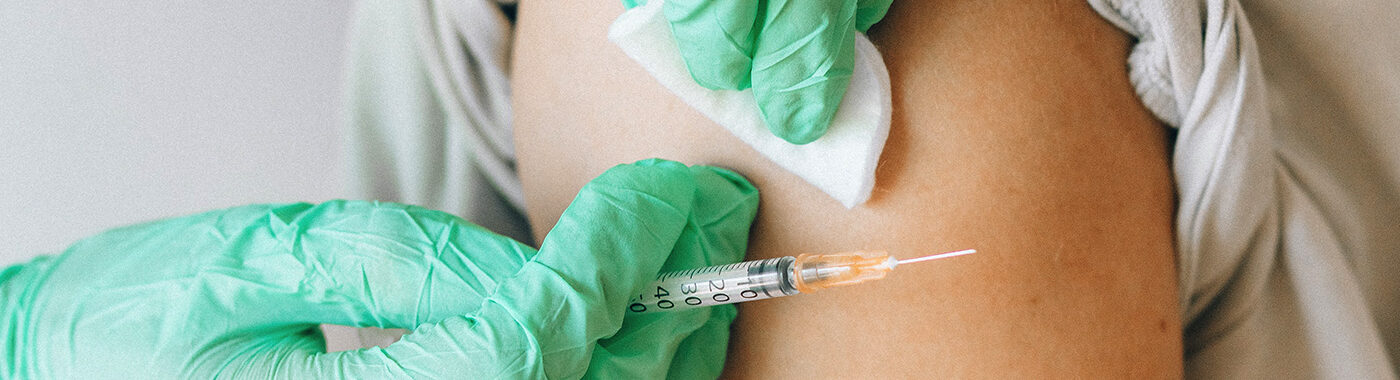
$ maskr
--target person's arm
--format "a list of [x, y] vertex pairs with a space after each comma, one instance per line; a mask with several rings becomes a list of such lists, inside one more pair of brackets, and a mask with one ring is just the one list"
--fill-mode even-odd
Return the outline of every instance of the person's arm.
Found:
[[870, 33], [888, 63], [894, 86], [894, 125], [878, 170], [875, 194], [868, 204], [850, 210], [766, 160], [672, 96], [605, 39], [606, 28], [623, 7], [582, 0], [526, 1], [521, 5], [513, 63], [516, 143], [529, 217], [535, 226], [549, 226], [561, 214], [572, 191], [612, 164], [653, 156], [731, 167], [746, 174], [763, 192], [748, 259], [867, 248], [888, 250], [900, 257], [973, 247], [979, 254], [901, 269], [877, 283], [741, 305], [725, 377], [861, 378], [898, 377], [1177, 377], [1182, 370], [1172, 234], [1173, 200], [1165, 129], [1141, 106], [1128, 81], [1125, 63], [1130, 40], [1081, 2], [899, 1]]

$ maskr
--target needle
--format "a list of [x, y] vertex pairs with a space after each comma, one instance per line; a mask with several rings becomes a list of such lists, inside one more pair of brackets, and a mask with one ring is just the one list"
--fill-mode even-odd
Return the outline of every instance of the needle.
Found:
[[975, 253], [978, 252], [974, 249], [968, 249], [959, 251], [937, 254], [913, 258], [901, 260], [898, 260], [897, 264], [904, 264], [945, 258]]

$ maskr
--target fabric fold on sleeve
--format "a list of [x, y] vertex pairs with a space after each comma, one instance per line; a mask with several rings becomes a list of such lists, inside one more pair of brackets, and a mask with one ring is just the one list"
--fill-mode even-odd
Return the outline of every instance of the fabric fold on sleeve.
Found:
[[1330, 265], [1346, 261], [1325, 221], [1314, 218], [1317, 206], [1307, 199], [1276, 153], [1268, 92], [1255, 37], [1241, 5], [1236, 0], [1209, 0], [1182, 2], [1119, 0], [1089, 0], [1090, 5], [1105, 19], [1137, 39], [1128, 57], [1129, 77], [1144, 105], [1177, 132], [1171, 161], [1178, 199], [1175, 224], [1180, 309], [1183, 326], [1187, 378], [1371, 378], [1392, 376], [1374, 325], [1363, 318], [1338, 324], [1318, 319], [1335, 319], [1335, 313], [1369, 315], [1349, 272]]

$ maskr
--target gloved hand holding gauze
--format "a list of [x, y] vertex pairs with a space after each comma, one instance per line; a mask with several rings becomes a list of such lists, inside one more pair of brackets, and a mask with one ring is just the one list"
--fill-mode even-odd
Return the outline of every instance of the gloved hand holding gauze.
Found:
[[770, 133], [763, 120], [751, 89], [741, 91], [708, 89], [696, 83], [689, 73], [663, 11], [664, 1], [651, 1], [622, 13], [610, 28], [609, 39], [651, 74], [656, 80], [686, 103], [730, 132], [778, 165], [822, 190], [848, 208], [864, 203], [870, 196], [874, 185], [876, 165], [889, 132], [892, 105], [889, 75], [880, 54], [863, 34], [855, 32], [855, 60], [849, 86], [826, 134], [811, 143], [796, 146]]

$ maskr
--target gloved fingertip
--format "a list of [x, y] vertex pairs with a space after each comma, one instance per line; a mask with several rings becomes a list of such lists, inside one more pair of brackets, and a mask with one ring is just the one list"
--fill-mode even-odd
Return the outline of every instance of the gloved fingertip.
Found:
[[[607, 170], [591, 182], [606, 183], [613, 183], [621, 181], [636, 185], [636, 181], [655, 183], [674, 183], [686, 174], [687, 166], [678, 162], [654, 158], [637, 161], [633, 163], [617, 165]], [[649, 186], [641, 186], [646, 189]]]
[[850, 81], [850, 69], [830, 70], [797, 80], [767, 74], [763, 77], [768, 85], [755, 87], [754, 94], [765, 123], [771, 132], [789, 142], [798, 145], [810, 143], [825, 135], [834, 119]]
[[631, 9], [635, 7], [641, 6], [646, 4], [648, 2], [645, 0], [622, 0], [622, 3], [625, 9]]
[[697, 59], [686, 58], [686, 65], [692, 79], [701, 86], [712, 90], [741, 90], [749, 88], [751, 84], [749, 65], [751, 61], [745, 58], [739, 59], [722, 59], [715, 62], [692, 64], [691, 61]]
[[742, 90], [750, 87], [753, 55], [757, 32], [754, 26], [757, 15], [757, 5], [754, 0], [731, 0], [721, 1], [699, 0], [673, 0], [665, 2], [663, 11], [691, 78], [698, 84], [711, 90]]
[[577, 202], [586, 195], [601, 195], [605, 198], [612, 198], [624, 194], [645, 194], [649, 202], [659, 201], [669, 205], [682, 214], [688, 214], [696, 183], [693, 175], [689, 174], [687, 165], [672, 161], [659, 159], [649, 159], [633, 163], [614, 166], [586, 184], [574, 201]]
[[893, 0], [863, 0], [858, 3], [855, 15], [855, 28], [862, 33], [866, 33], [872, 26], [882, 20], [885, 16]]
[[836, 102], [827, 100], [823, 101], [813, 101], [808, 97], [792, 93], [780, 93], [775, 96], [768, 97], [766, 101], [760, 102], [760, 109], [764, 120], [770, 132], [790, 143], [798, 145], [808, 144], [822, 137], [828, 130], [836, 112], [839, 95]]
[[650, 167], [660, 167], [674, 169], [679, 169], [687, 167], [684, 164], [674, 161], [658, 158], [651, 158], [640, 160], [629, 164], [619, 165], [624, 167], [629, 165], [633, 166]]
[[719, 177], [731, 184], [742, 194], [748, 194], [757, 195], [757, 189], [746, 177], [734, 171], [725, 168], [705, 165], [697, 165], [690, 168], [698, 175], [708, 175], [703, 173], [708, 173]]

